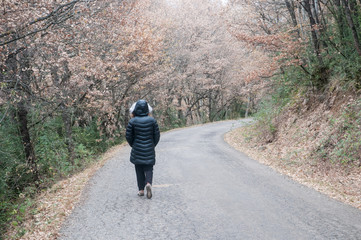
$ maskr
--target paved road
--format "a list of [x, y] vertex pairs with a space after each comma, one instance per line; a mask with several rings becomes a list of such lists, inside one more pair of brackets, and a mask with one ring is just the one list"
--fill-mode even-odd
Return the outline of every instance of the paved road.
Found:
[[177, 130], [162, 134], [160, 143], [157, 147], [157, 162], [154, 172], [153, 198], [149, 200], [144, 197], [138, 197], [134, 167], [129, 161], [130, 147], [125, 147], [94, 176], [86, 191], [84, 202], [76, 208], [61, 230], [62, 239], [111, 239], [175, 239], [179, 240], [190, 239], [215, 239], [219, 240], [232, 239], [361, 239], [361, 211], [333, 200], [317, 192], [299, 184], [254, 161], [234, 150], [223, 141], [223, 134], [235, 127], [242, 125], [243, 121], [227, 121], [217, 123]]

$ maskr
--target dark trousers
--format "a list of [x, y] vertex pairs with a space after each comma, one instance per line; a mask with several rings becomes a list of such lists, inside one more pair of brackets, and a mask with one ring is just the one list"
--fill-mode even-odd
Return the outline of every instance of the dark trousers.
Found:
[[137, 178], [138, 188], [140, 190], [144, 190], [146, 184], [148, 183], [152, 184], [153, 174], [153, 165], [135, 165], [135, 169]]

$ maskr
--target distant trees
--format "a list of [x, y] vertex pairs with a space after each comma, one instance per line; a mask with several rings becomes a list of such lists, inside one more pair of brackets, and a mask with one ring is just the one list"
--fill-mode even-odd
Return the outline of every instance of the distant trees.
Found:
[[196, 123], [215, 120], [230, 116], [236, 112], [231, 108], [242, 103], [242, 94], [241, 90], [244, 79], [237, 77], [237, 72], [241, 71], [242, 65], [241, 60], [246, 52], [243, 45], [234, 40], [228, 31], [222, 14], [223, 8], [221, 2], [204, 0], [200, 1], [190, 1], [186, 0], [171, 2], [159, 0], [154, 2], [162, 8], [155, 8], [151, 11], [158, 17], [153, 23], [157, 25], [161, 24], [165, 41], [164, 48], [165, 59], [162, 64], [168, 66], [157, 72], [164, 77], [163, 84], [156, 92], [160, 93], [154, 99], [158, 101], [160, 107], [163, 111], [161, 117], [167, 123], [173, 122], [177, 124]]

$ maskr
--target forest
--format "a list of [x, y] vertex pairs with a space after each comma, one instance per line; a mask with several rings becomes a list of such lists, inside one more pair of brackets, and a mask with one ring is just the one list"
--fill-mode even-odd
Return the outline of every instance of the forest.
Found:
[[327, 121], [332, 127], [332, 134], [324, 136], [312, 151], [319, 161], [332, 161], [347, 167], [361, 167], [361, 120], [359, 91], [361, 87], [361, 0], [355, 0], [166, 0], [31, 0], [2, 0], [0, 6], [0, 235], [6, 232], [7, 227], [20, 225], [27, 210], [33, 203], [31, 198], [57, 181], [84, 169], [109, 148], [124, 141], [125, 128], [129, 119], [129, 107], [139, 99], [146, 99], [154, 109], [154, 115], [163, 131], [174, 128], [221, 120], [254, 116], [259, 130], [258, 138], [266, 144], [276, 141], [284, 114], [291, 112], [295, 119], [324, 103], [331, 108], [338, 104], [346, 107], [335, 111]]

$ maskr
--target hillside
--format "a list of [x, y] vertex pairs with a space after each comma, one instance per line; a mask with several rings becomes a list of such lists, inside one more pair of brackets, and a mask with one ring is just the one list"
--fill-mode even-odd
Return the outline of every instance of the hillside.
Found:
[[351, 94], [340, 91], [326, 96], [318, 95], [311, 96], [307, 99], [300, 99], [285, 106], [280, 114], [268, 123], [261, 120], [253, 125], [235, 130], [227, 134], [225, 138], [228, 143], [253, 158], [302, 183], [334, 198], [361, 209], [361, 170], [360, 115], [360, 98], [356, 93]]

